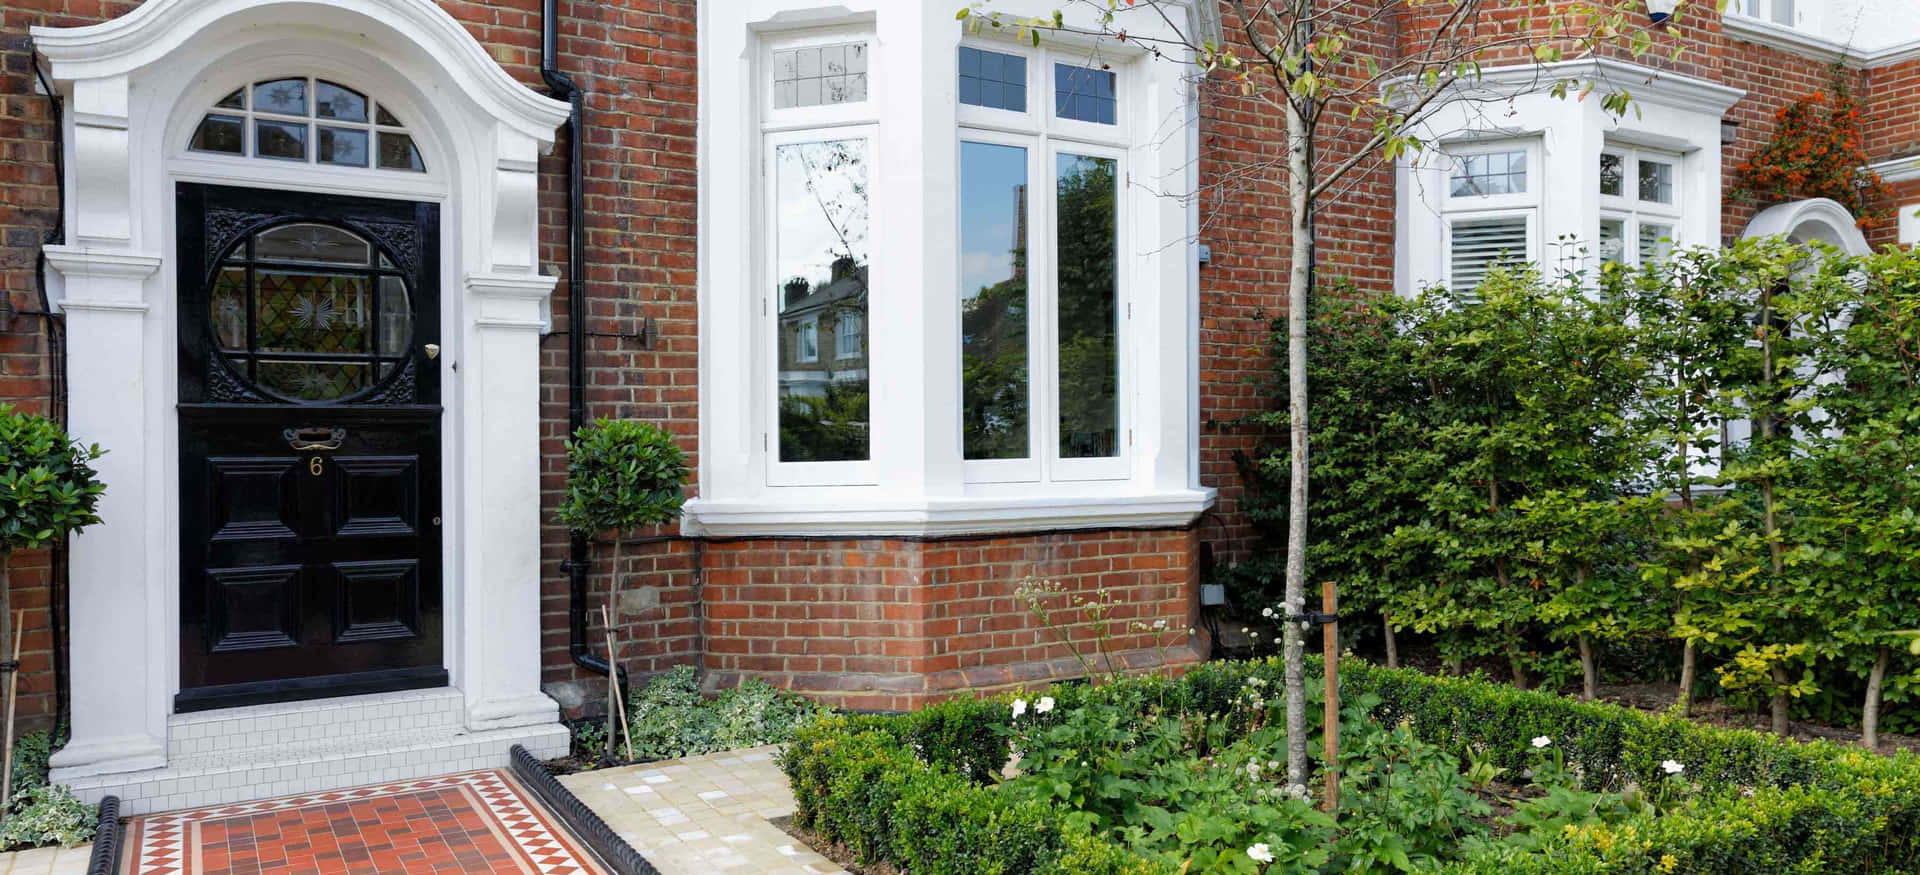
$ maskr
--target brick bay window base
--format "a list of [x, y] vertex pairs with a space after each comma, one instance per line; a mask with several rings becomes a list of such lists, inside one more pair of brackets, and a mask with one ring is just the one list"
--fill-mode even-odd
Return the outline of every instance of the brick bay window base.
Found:
[[[755, 539], [710, 542], [705, 558], [705, 663], [709, 688], [726, 688], [752, 677], [849, 709], [906, 710], [959, 694], [1038, 686], [1087, 674], [1074, 649], [1098, 672], [1180, 669], [1205, 659], [1205, 637], [1189, 633], [1197, 624], [1197, 535], [1193, 529], [1092, 531], [937, 540], [871, 539]], [[1075, 599], [1112, 601], [1105, 625], [1112, 636], [1102, 643], [1099, 624], [1088, 623]], [[1052, 615], [1050, 627], [1034, 618], [1020, 590], [1041, 586], [1054, 590], [1039, 598]]]

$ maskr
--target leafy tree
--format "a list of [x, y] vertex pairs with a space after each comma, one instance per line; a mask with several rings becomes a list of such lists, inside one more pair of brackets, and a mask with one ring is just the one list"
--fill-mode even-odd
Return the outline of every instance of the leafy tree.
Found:
[[10, 405], [0, 404], [0, 654], [11, 654], [13, 630], [7, 564], [14, 551], [46, 548], [60, 542], [69, 534], [101, 520], [96, 514], [98, 501], [105, 489], [92, 465], [104, 452], [98, 445], [83, 445], [73, 441], [57, 423], [41, 416], [18, 411]]
[[[1097, 37], [1129, 40], [1128, 15], [1174, 31], [1173, 37], [1148, 43], [1157, 56], [1174, 58], [1225, 80], [1248, 99], [1284, 120], [1285, 169], [1281, 179], [1287, 199], [1290, 253], [1287, 285], [1289, 450], [1289, 516], [1284, 611], [1293, 616], [1305, 611], [1307, 578], [1309, 413], [1307, 329], [1317, 215], [1349, 186], [1356, 175], [1424, 148], [1422, 126], [1445, 107], [1473, 98], [1461, 89], [1479, 81], [1483, 63], [1507, 59], [1547, 63], [1588, 55], [1610, 46], [1623, 46], [1636, 57], [1654, 47], [1641, 0], [1590, 0], [1545, 6], [1529, 0], [1282, 0], [1271, 2], [1225, 1], [1239, 21], [1238, 47], [1187, 29], [1188, 4], [1174, 0], [1061, 0], [1093, 11]], [[1304, 783], [1308, 769], [1303, 625], [1283, 622], [1286, 676], [1289, 780]], [[1041, 31], [1066, 30], [1064, 14], [1010, 20], [975, 0], [957, 15], [981, 28], [1015, 27], [1039, 43]], [[1543, 67], [1543, 86], [1558, 95], [1590, 92], [1593, 86], [1569, 79], [1555, 81]], [[1631, 104], [1625, 91], [1600, 98], [1609, 111], [1622, 112]], [[1422, 34], [1410, 43], [1389, 37], [1402, 31]]]
[[1828, 630], [1822, 653], [1868, 679], [1862, 711], [1863, 745], [1876, 747], [1882, 698], [1910, 702], [1920, 690], [1920, 666], [1901, 658], [1901, 632], [1920, 624], [1920, 429], [1920, 261], [1910, 253], [1890, 252], [1859, 259], [1828, 258], [1810, 292], [1798, 324], [1809, 338], [1813, 397], [1822, 420], [1800, 433], [1802, 449], [1792, 460], [1796, 501], [1808, 519], [1793, 558], [1809, 589], [1807, 600]]

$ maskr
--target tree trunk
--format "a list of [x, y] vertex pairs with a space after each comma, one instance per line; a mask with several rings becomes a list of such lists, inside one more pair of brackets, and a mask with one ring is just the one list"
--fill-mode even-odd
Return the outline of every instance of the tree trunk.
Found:
[[1771, 697], [1771, 731], [1782, 738], [1790, 737], [1789, 705], [1790, 701], [1785, 689], [1791, 682], [1788, 670], [1784, 663], [1777, 663], [1771, 667], [1771, 674], [1775, 689]]
[[1400, 664], [1397, 648], [1397, 641], [1393, 623], [1390, 616], [1383, 612], [1382, 617], [1386, 663], [1388, 668], [1398, 668]]
[[1692, 692], [1696, 677], [1696, 643], [1690, 639], [1684, 642], [1683, 646], [1677, 703], [1679, 704], [1683, 715], [1691, 716], [1693, 707]]
[[1597, 671], [1591, 639], [1588, 635], [1583, 634], [1578, 637], [1578, 646], [1583, 675], [1583, 687], [1582, 700], [1591, 702], [1597, 697]]
[[1877, 751], [1879, 742], [1879, 721], [1882, 690], [1885, 676], [1888, 670], [1891, 658], [1891, 650], [1883, 646], [1877, 649], [1874, 662], [1869, 675], [1862, 715], [1862, 746], [1871, 751]]
[[[1311, 182], [1308, 121], [1291, 95], [1287, 98], [1288, 189], [1291, 242], [1287, 303], [1290, 450], [1289, 512], [1284, 599], [1288, 616], [1304, 614], [1309, 486], [1308, 450], [1309, 446], [1307, 352], [1308, 304], [1314, 248], [1309, 196]], [[1298, 621], [1283, 623], [1288, 763], [1287, 772], [1289, 785], [1305, 785], [1308, 777], [1308, 750], [1304, 658], [1304, 631]]]

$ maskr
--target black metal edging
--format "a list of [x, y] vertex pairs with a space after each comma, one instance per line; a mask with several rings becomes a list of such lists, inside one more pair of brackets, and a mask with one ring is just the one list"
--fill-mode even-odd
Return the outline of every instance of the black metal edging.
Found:
[[122, 827], [119, 812], [120, 801], [117, 796], [109, 795], [102, 799], [98, 806], [98, 819], [88, 866], [86, 870], [87, 875], [118, 875], [120, 870]]
[[561, 784], [544, 765], [521, 745], [511, 747], [511, 766], [515, 775], [529, 787], [604, 864], [612, 868], [617, 875], [660, 875], [659, 871], [628, 843], [619, 837], [607, 823]]

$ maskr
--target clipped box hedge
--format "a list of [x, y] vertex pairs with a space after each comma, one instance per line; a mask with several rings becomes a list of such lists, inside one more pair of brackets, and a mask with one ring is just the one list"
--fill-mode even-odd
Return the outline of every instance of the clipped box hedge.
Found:
[[[1823, 742], [1801, 743], [1603, 704], [1591, 704], [1473, 679], [1446, 678], [1352, 662], [1341, 664], [1342, 698], [1380, 697], [1374, 716], [1386, 723], [1406, 722], [1426, 741], [1442, 746], [1465, 761], [1470, 752], [1517, 771], [1526, 766], [1530, 738], [1547, 734], [1594, 789], [1653, 784], [1664, 760], [1678, 760], [1701, 792], [1692, 809], [1610, 827], [1572, 828], [1537, 852], [1501, 847], [1447, 865], [1443, 871], [1492, 875], [1587, 872], [1770, 873], [1920, 873], [1920, 758], [1907, 753], [1889, 757]], [[1009, 758], [1010, 694], [988, 699], [953, 701], [898, 716], [836, 715], [802, 730], [780, 758], [798, 802], [795, 822], [851, 849], [862, 861], [886, 861], [918, 875], [993, 873], [1155, 873], [1162, 868], [1122, 846], [1068, 826], [1063, 809], [1014, 800], [994, 791], [993, 781]], [[1226, 714], [1251, 676], [1277, 687], [1283, 673], [1278, 661], [1205, 663], [1178, 680], [1138, 679], [1181, 713]], [[1070, 684], [1047, 690], [1065, 710], [1112, 693], [1112, 688]]]

